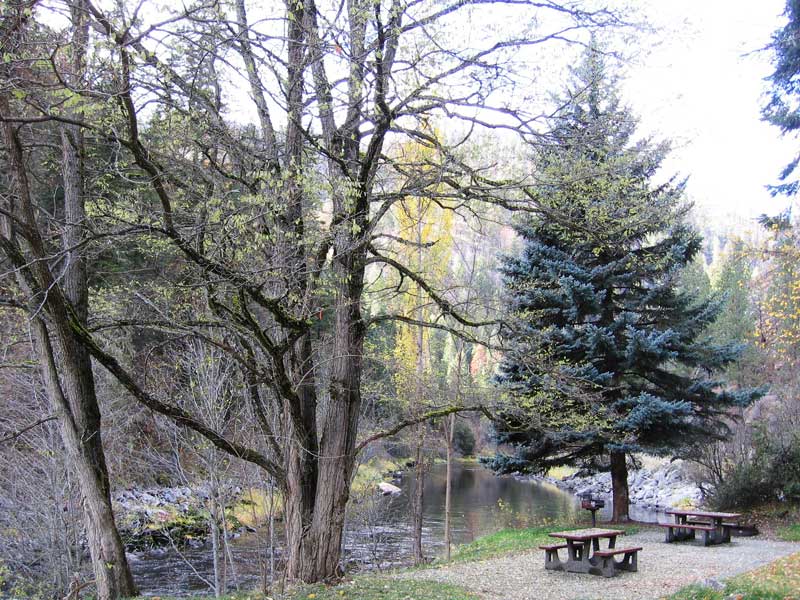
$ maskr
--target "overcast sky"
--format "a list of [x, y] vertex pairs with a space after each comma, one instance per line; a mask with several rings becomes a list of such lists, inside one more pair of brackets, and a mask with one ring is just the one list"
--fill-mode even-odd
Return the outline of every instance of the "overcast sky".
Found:
[[767, 87], [764, 78], [771, 73], [770, 52], [757, 52], [768, 43], [772, 33], [786, 21], [781, 17], [786, 0], [630, 0], [651, 23], [664, 28], [643, 40], [646, 51], [629, 71], [625, 89], [628, 101], [641, 119], [642, 130], [673, 140], [675, 148], [667, 168], [689, 176], [688, 194], [706, 214], [737, 214], [745, 217], [778, 212], [789, 203], [786, 199], [773, 199], [763, 186], [775, 182], [782, 167], [791, 159], [796, 143], [780, 137], [778, 128], [760, 121], [760, 110]]
[[[615, 4], [632, 6], [657, 30], [642, 36], [628, 48], [641, 48], [636, 61], [627, 68], [623, 86], [627, 102], [641, 120], [640, 133], [653, 133], [658, 138], [672, 140], [674, 150], [664, 169], [689, 177], [688, 194], [704, 214], [724, 216], [734, 214], [747, 219], [763, 213], [775, 214], [789, 204], [786, 198], [773, 199], [764, 186], [776, 182], [780, 170], [792, 158], [797, 143], [780, 137], [778, 129], [759, 120], [767, 86], [763, 79], [771, 73], [771, 53], [758, 51], [769, 42], [771, 34], [786, 21], [782, 16], [786, 0], [611, 0]], [[241, 99], [248, 107], [232, 107], [253, 113], [248, 101], [243, 94]]]

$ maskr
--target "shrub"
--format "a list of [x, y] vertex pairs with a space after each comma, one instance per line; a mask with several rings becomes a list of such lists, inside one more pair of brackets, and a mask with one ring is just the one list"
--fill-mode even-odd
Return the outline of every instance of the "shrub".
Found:
[[711, 503], [718, 508], [748, 508], [766, 502], [778, 500], [796, 503], [800, 502], [800, 433], [795, 432], [790, 436], [781, 436], [769, 431], [760, 424], [752, 429], [752, 450], [739, 460], [728, 462], [711, 497]]
[[476, 443], [476, 439], [473, 431], [469, 424], [459, 420], [456, 420], [455, 427], [453, 433], [453, 440], [454, 448], [463, 456], [470, 456], [474, 454]]

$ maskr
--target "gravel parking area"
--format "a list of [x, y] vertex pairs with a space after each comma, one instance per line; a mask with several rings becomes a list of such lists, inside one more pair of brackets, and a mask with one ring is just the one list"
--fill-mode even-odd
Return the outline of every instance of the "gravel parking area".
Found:
[[453, 565], [435, 569], [413, 572], [401, 577], [424, 578], [463, 586], [489, 600], [599, 600], [611, 598], [618, 600], [656, 600], [674, 592], [686, 585], [711, 580], [722, 580], [737, 574], [751, 570], [786, 555], [800, 551], [800, 544], [751, 538], [734, 537], [732, 543], [703, 548], [701, 541], [664, 544], [664, 532], [649, 530], [634, 535], [618, 538], [617, 547], [642, 546], [638, 562], [638, 572], [621, 574], [609, 579], [592, 575], [548, 571], [544, 570], [544, 552], [539, 550], [506, 557]]

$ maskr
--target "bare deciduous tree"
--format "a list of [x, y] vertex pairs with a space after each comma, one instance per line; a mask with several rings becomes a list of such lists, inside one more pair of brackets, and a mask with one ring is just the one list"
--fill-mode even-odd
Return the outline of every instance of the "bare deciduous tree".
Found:
[[[400, 259], [394, 249], [401, 243], [387, 220], [393, 206], [407, 196], [429, 196], [445, 210], [474, 214], [482, 204], [524, 209], [526, 201], [513, 199], [514, 183], [490, 181], [486, 175], [491, 159], [474, 161], [461, 151], [474, 130], [493, 129], [534, 136], [536, 115], [515, 89], [514, 76], [531, 67], [538, 45], [575, 42], [582, 28], [616, 24], [615, 15], [573, 3], [478, 0], [446, 2], [349, 1], [340, 6], [308, 0], [259, 7], [255, 20], [244, 3], [199, 2], [171, 12], [146, 14], [141, 4], [119, 3], [110, 11], [90, 0], [75, 5], [97, 37], [92, 54], [99, 67], [93, 80], [78, 84], [69, 78], [58, 46], [31, 49], [51, 71], [39, 77], [39, 92], [15, 97], [19, 84], [7, 71], [0, 105], [14, 192], [3, 205], [4, 227], [0, 245], [19, 282], [12, 296], [38, 318], [40, 343], [44, 349], [52, 335], [59, 342], [48, 372], [53, 394], [64, 380], [65, 404], [91, 401], [87, 352], [142, 404], [207, 438], [217, 449], [260, 466], [281, 485], [285, 501], [289, 577], [310, 581], [334, 578], [339, 572], [344, 516], [357, 453], [367, 442], [463, 407], [444, 406], [359, 440], [364, 339], [369, 326], [391, 320], [441, 329], [474, 339], [465, 329], [492, 323], [486, 314], [464, 314], [453, 296]], [[255, 436], [222, 431], [174, 403], [104, 337], [122, 326], [169, 335], [197, 337], [225, 351], [241, 371]], [[108, 153], [109, 176], [95, 182], [91, 223], [63, 220], [64, 243], [53, 252], [42, 236], [59, 222], [25, 190], [30, 167], [23, 158], [22, 129], [33, 135], [38, 123], [59, 122], [68, 141], [80, 130]], [[68, 259], [108, 242], [135, 246], [149, 258], [121, 293], [127, 311], [90, 311], [68, 281], [78, 276], [79, 261]], [[415, 283], [433, 309], [425, 322], [398, 313], [365, 314], [369, 274], [384, 272]], [[101, 514], [109, 483], [98, 474], [99, 453], [87, 455], [84, 477], [96, 476], [97, 498], [87, 500]], [[248, 89], [257, 125], [243, 125], [230, 108], [242, 106], [242, 85]], [[430, 160], [403, 156], [403, 143], [410, 140], [437, 150]], [[449, 136], [432, 134], [427, 121], [440, 118], [452, 130]], [[96, 528], [111, 531], [114, 523], [107, 519]], [[121, 578], [117, 594], [131, 592]], [[485, 22], [465, 33], [464, 23]]]

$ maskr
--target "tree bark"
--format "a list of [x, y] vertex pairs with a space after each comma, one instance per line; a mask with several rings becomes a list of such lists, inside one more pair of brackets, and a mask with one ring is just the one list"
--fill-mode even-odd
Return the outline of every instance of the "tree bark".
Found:
[[423, 564], [425, 560], [422, 543], [423, 510], [424, 502], [425, 469], [424, 444], [424, 430], [425, 424], [421, 423], [417, 427], [419, 434], [415, 455], [415, 491], [412, 506], [413, 559], [415, 565]]
[[88, 543], [94, 571], [97, 596], [100, 600], [113, 600], [137, 595], [125, 554], [124, 548], [116, 526], [110, 500], [110, 491], [99, 429], [95, 433], [97, 443], [90, 443], [86, 438], [87, 430], [82, 428], [73, 410], [69, 397], [84, 380], [75, 376], [74, 366], [68, 364], [65, 369], [65, 356], [71, 356], [70, 345], [65, 345], [67, 352], [62, 348], [61, 360], [57, 363], [47, 327], [40, 318], [34, 321], [38, 350], [40, 354], [45, 385], [49, 396], [59, 414], [62, 438], [69, 461], [77, 476], [83, 504]]
[[611, 473], [613, 500], [613, 513], [612, 520], [615, 522], [623, 522], [629, 520], [628, 512], [629, 505], [628, 473], [625, 453], [618, 451], [612, 451], [610, 455], [611, 465]]
[[[449, 561], [451, 557], [451, 530], [452, 476], [453, 435], [455, 422], [455, 414], [450, 414], [445, 421], [446, 453], [446, 478], [445, 501], [445, 519], [444, 528], [445, 558]], [[459, 366], [461, 361], [459, 353]]]
[[325, 412], [318, 446], [316, 427], [316, 401], [309, 400], [314, 393], [313, 376], [307, 372], [312, 362], [310, 340], [304, 350], [307, 361], [302, 361], [305, 385], [300, 385], [300, 392], [309, 398], [303, 405], [310, 408], [305, 426], [307, 437], [304, 443], [295, 440], [289, 451], [290, 458], [287, 476], [287, 538], [290, 552], [287, 567], [287, 577], [308, 582], [334, 580], [341, 575], [340, 562], [345, 514], [356, 457], [355, 449], [361, 403], [360, 380], [365, 329], [361, 313], [360, 301], [363, 290], [363, 251], [353, 250], [355, 243], [350, 234], [340, 234], [335, 244], [338, 289], [336, 302], [329, 405]]

